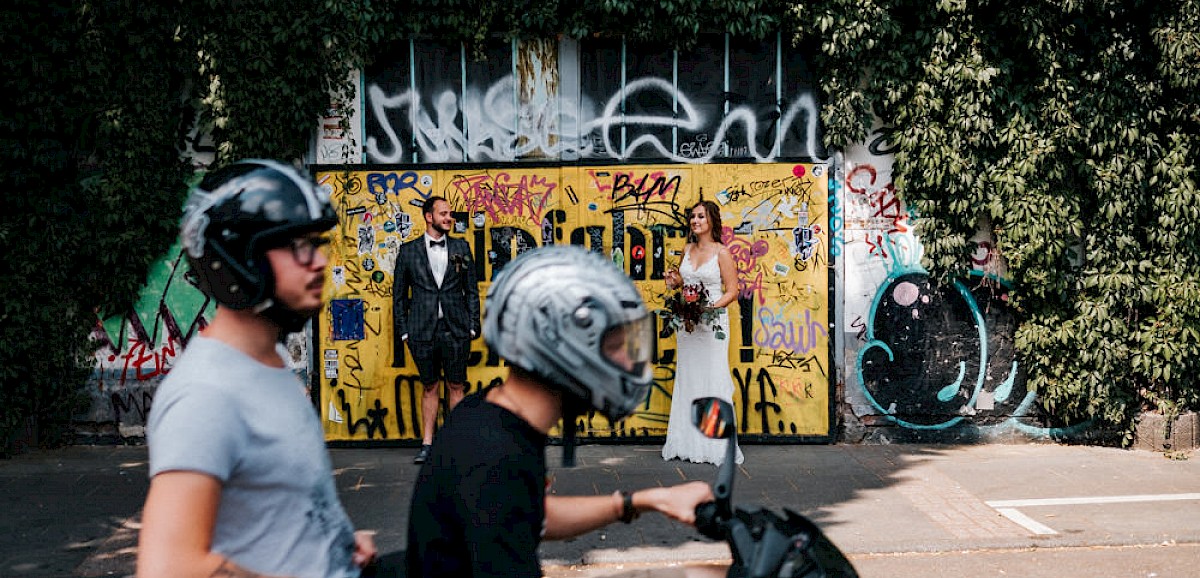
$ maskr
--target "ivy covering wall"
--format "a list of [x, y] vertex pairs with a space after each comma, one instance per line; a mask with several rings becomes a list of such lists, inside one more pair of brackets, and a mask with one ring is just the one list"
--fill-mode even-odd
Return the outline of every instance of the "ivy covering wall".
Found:
[[0, 226], [0, 449], [32, 422], [43, 441], [53, 443], [74, 413], [98, 314], [128, 309], [151, 263], [173, 239], [186, 182], [194, 170], [179, 155], [195, 145], [197, 134], [210, 134], [214, 165], [247, 156], [303, 159], [331, 94], [350, 90], [347, 75], [390, 44], [417, 34], [464, 42], [473, 49], [489, 36], [623, 36], [635, 42], [686, 47], [703, 30], [761, 39], [780, 28], [814, 53], [827, 146], [834, 150], [861, 141], [877, 118], [894, 126], [896, 187], [915, 211], [930, 270], [946, 279], [958, 274], [977, 223], [988, 222], [1007, 261], [1021, 318], [1016, 341], [1029, 369], [1029, 384], [1053, 415], [1067, 424], [1092, 417], [1128, 432], [1144, 407], [1171, 412], [1198, 405], [1196, 377], [1200, 356], [1200, 235], [1196, 183], [1200, 124], [1200, 0], [874, 1], [666, 0], [540, 1], [201, 1], [150, 4], [116, 0], [13, 0], [0, 9], [4, 92], [12, 100], [0, 112], [0, 182], [6, 202]]
[[1147, 408], [1171, 414], [1197, 406], [1200, 362], [1200, 207], [1197, 186], [1200, 122], [1200, 3], [1191, 0], [1145, 1], [922, 2], [833, 0], [794, 6], [798, 37], [821, 43], [818, 71], [826, 97], [823, 119], [833, 147], [862, 138], [876, 116], [894, 125], [896, 187], [919, 216], [917, 227], [930, 269], [946, 279], [960, 275], [978, 222], [990, 223], [1015, 286], [1014, 305], [1021, 317], [1015, 343], [1029, 370], [1029, 384], [1050, 414], [1066, 424], [1093, 418], [1130, 436], [1136, 416]]
[[330, 107], [330, 93], [346, 87], [347, 75], [380, 27], [368, 3], [311, 1], [265, 2], [206, 1], [151, 3], [111, 0], [12, 0], [0, 8], [0, 41], [5, 56], [0, 63], [6, 105], [0, 109], [0, 185], [5, 205], [0, 217], [0, 412], [0, 454], [11, 450], [16, 440], [52, 445], [66, 440], [72, 415], [85, 408], [80, 389], [93, 365], [91, 335], [102, 315], [128, 311], [146, 278], [147, 268], [173, 242], [187, 185], [195, 170], [180, 154], [195, 149], [198, 134], [210, 134], [216, 164], [243, 156], [300, 159], [308, 149], [318, 115]]

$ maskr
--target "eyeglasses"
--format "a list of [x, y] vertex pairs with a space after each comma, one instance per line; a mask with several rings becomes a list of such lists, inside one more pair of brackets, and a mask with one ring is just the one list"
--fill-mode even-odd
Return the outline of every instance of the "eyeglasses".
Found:
[[293, 238], [287, 245], [290, 249], [293, 257], [298, 265], [305, 267], [310, 266], [314, 260], [317, 250], [329, 244], [330, 240], [325, 237], [318, 236], [314, 237], [303, 237]]

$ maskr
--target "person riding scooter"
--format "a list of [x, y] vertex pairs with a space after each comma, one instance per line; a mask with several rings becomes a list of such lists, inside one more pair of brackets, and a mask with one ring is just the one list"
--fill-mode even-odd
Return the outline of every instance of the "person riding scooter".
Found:
[[685, 524], [693, 524], [697, 505], [714, 499], [709, 484], [697, 482], [596, 496], [549, 496], [545, 450], [550, 430], [562, 420], [565, 465], [572, 464], [575, 421], [584, 412], [595, 409], [617, 423], [645, 399], [651, 382], [652, 319], [637, 289], [626, 275], [605, 258], [575, 246], [553, 246], [527, 251], [508, 264], [496, 277], [486, 298], [483, 334], [490, 349], [508, 362], [509, 372], [504, 382], [468, 396], [452, 412], [434, 440], [430, 457], [422, 467], [412, 497], [408, 531], [407, 565], [409, 576], [542, 576], [537, 551], [542, 539], [566, 539], [618, 521], [630, 522], [642, 512], [656, 511]]

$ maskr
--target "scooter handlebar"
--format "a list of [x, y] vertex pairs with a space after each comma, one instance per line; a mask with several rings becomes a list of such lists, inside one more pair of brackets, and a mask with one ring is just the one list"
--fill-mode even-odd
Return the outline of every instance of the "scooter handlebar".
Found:
[[714, 540], [724, 540], [724, 520], [720, 519], [719, 513], [719, 509], [716, 503], [711, 501], [699, 504], [696, 508], [695, 513], [695, 527], [698, 532], [707, 537]]
[[733, 508], [732, 499], [737, 444], [736, 419], [732, 404], [725, 400], [710, 397], [693, 400], [692, 423], [708, 438], [726, 440], [726, 457], [719, 468], [712, 489], [714, 501], [699, 504], [695, 511], [695, 529], [710, 539], [729, 542], [733, 561], [728, 576], [751, 578], [857, 578], [857, 573], [841, 551], [809, 519], [787, 509], [784, 518], [764, 508]]

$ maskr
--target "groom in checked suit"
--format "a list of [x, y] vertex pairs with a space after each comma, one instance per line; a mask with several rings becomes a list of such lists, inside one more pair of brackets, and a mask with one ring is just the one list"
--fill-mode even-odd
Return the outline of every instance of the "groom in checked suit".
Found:
[[426, 200], [422, 208], [426, 229], [425, 234], [401, 246], [395, 265], [393, 294], [394, 308], [394, 339], [407, 343], [424, 389], [421, 404], [422, 424], [422, 446], [413, 463], [422, 464], [429, 458], [439, 402], [439, 383], [445, 381], [450, 411], [463, 398], [470, 341], [480, 336], [480, 306], [476, 275], [469, 245], [462, 239], [450, 238], [448, 234], [454, 222], [448, 201], [436, 195]]

